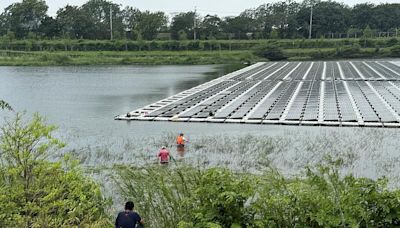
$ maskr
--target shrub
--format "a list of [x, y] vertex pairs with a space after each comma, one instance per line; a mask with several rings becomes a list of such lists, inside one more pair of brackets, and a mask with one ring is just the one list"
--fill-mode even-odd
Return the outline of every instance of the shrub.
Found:
[[354, 45], [350, 46], [345, 46], [337, 49], [337, 55], [338, 57], [349, 58], [353, 58], [360, 57], [361, 49], [359, 45]]
[[267, 59], [271, 61], [278, 61], [282, 60], [287, 59], [287, 56], [284, 54], [282, 49], [275, 45], [269, 45], [262, 47], [258, 48], [255, 52], [255, 54], [259, 56]]
[[317, 49], [319, 50], [310, 53], [311, 58], [314, 59], [318, 60], [321, 59], [327, 59], [335, 57], [335, 51], [331, 50], [325, 50]]
[[108, 219], [104, 210], [109, 203], [102, 196], [98, 185], [83, 175], [76, 163], [68, 157], [65, 158], [64, 163], [47, 161], [46, 158], [53, 152], [62, 148], [63, 144], [51, 135], [55, 127], [44, 124], [43, 118], [37, 115], [28, 123], [23, 122], [20, 114], [14, 120], [7, 122], [1, 129], [0, 148], [0, 227], [57, 227], [96, 226], [103, 227], [108, 225]]
[[363, 47], [363, 48], [374, 47], [375, 47], [376, 43], [375, 40], [366, 38], [363, 38], [359, 40], [359, 45]]
[[60, 55], [54, 55], [53, 58], [56, 63], [62, 65], [69, 63], [71, 60], [71, 58], [67, 55], [62, 54]]
[[393, 227], [400, 224], [400, 191], [388, 189], [386, 179], [373, 180], [365, 178], [357, 178], [351, 175], [343, 176], [339, 174], [338, 168], [341, 160], [319, 165], [314, 168], [306, 168], [305, 176], [288, 179], [274, 171], [268, 171], [259, 175], [254, 175], [246, 173], [238, 173], [222, 168], [205, 169], [181, 166], [167, 167], [154, 166], [138, 167], [123, 167], [119, 173], [119, 183], [125, 198], [133, 198], [138, 205], [138, 209], [147, 220], [150, 227], [178, 227], [182, 228], [193, 227], [318, 227]]
[[397, 38], [393, 38], [389, 39], [386, 43], [387, 46], [390, 47], [397, 45], [399, 42]]
[[400, 45], [397, 45], [393, 47], [390, 49], [390, 56], [393, 57], [400, 57]]

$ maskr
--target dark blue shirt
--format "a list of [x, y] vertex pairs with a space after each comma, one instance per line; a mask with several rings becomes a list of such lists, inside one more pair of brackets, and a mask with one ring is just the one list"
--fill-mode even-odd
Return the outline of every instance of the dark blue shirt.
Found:
[[115, 226], [117, 228], [135, 228], [137, 223], [138, 224], [139, 224], [141, 220], [141, 217], [135, 212], [129, 211], [125, 211], [119, 213], [116, 219]]

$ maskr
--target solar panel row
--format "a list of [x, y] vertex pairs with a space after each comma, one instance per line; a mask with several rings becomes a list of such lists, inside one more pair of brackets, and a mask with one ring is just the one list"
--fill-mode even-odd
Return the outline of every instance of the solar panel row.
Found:
[[327, 62], [271, 62], [257, 65], [232, 77], [223, 80], [168, 104], [149, 113], [145, 117], [176, 117], [189, 119], [194, 118], [221, 119], [247, 120], [304, 121], [318, 121], [358, 123], [364, 122], [389, 123], [400, 123], [400, 66], [388, 61], [329, 61]]

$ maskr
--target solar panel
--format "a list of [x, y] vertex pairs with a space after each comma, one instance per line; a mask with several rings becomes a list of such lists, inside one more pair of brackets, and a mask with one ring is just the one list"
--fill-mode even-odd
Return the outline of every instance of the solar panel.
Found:
[[218, 119], [213, 122], [221, 122], [225, 121], [251, 123], [263, 121], [269, 123], [293, 123], [312, 122], [316, 124], [335, 123], [336, 127], [346, 122], [348, 126], [366, 123], [388, 123], [392, 126], [400, 126], [400, 66], [388, 61], [369, 61], [287, 62], [277, 62], [259, 63], [219, 78], [194, 88], [131, 112], [134, 116], [128, 117], [121, 115], [115, 119], [160, 120], [176, 120], [193, 121]]

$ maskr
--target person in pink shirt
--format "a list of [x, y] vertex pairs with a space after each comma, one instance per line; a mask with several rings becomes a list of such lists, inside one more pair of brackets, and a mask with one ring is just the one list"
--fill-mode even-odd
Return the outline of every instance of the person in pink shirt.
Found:
[[161, 164], [167, 164], [169, 163], [169, 159], [170, 157], [169, 152], [164, 145], [159, 152], [158, 155], [160, 165]]

